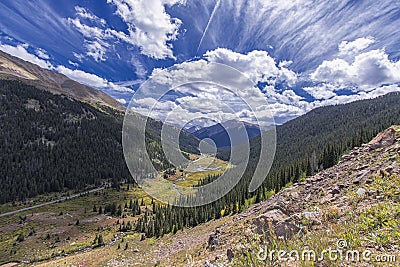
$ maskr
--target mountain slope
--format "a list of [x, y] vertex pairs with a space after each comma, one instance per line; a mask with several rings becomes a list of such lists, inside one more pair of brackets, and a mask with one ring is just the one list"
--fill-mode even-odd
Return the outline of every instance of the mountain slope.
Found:
[[[311, 175], [317, 171], [334, 165], [342, 154], [356, 146], [368, 141], [379, 132], [394, 124], [400, 124], [400, 93], [396, 92], [372, 99], [358, 101], [346, 104], [322, 107], [313, 110], [306, 114], [284, 124], [276, 127], [277, 140], [275, 158], [270, 172], [263, 185], [268, 189], [273, 188], [277, 190], [291, 181], [296, 181], [303, 175]], [[251, 174], [257, 164], [260, 147], [260, 136], [256, 136], [250, 140], [251, 149], [250, 154], [250, 164], [248, 170]], [[218, 157], [225, 160], [229, 158], [229, 152], [219, 152]]]
[[[232, 146], [240, 145], [242, 143], [246, 141], [246, 139], [240, 138], [240, 132], [244, 129], [246, 132], [249, 139], [254, 137], [260, 134], [260, 130], [258, 126], [249, 123], [243, 122], [239, 122], [234, 120], [230, 120], [222, 123], [220, 123], [193, 131], [196, 128], [189, 128], [193, 135], [200, 139], [209, 138], [214, 141], [214, 142], [218, 148], [229, 148], [232, 141]], [[229, 136], [228, 131], [230, 134]]]
[[[54, 94], [36, 88], [19, 81], [0, 80], [0, 134], [4, 140], [0, 144], [0, 165], [4, 167], [0, 169], [0, 203], [19, 200], [50, 192], [58, 192], [70, 189], [82, 190], [89, 186], [98, 186], [103, 183], [111, 183], [116, 187], [120, 181], [134, 182], [126, 166], [121, 143], [123, 114], [111, 108], [102, 107], [101, 111], [86, 103], [81, 102], [64, 95]], [[161, 122], [149, 119], [146, 133], [147, 151], [158, 169], [164, 169], [170, 166], [161, 149], [160, 136], [162, 126]], [[191, 152], [196, 152], [198, 140], [189, 135], [183, 135], [181, 139], [183, 143], [182, 147]], [[146, 168], [144, 165], [138, 167]]]
[[25, 83], [35, 86], [38, 88], [54, 93], [67, 95], [77, 100], [90, 103], [96, 105], [103, 105], [122, 110], [126, 109], [123, 105], [108, 95], [99, 90], [83, 85], [66, 77], [65, 75], [48, 70], [31, 63], [10, 55], [1, 51], [0, 52], [0, 79], [24, 80]]
[[[202, 252], [203, 256], [197, 257], [209, 260], [213, 264], [217, 262], [225, 264], [232, 258], [234, 266], [275, 266], [280, 263], [275, 256], [271, 262], [267, 253], [266, 259], [258, 260], [257, 255], [261, 248], [265, 250], [281, 249], [289, 252], [295, 250], [300, 252], [306, 249], [315, 251], [318, 257], [323, 250], [330, 247], [334, 249], [341, 244], [344, 251], [356, 250], [362, 252], [366, 250], [371, 251], [371, 255], [387, 255], [399, 255], [400, 227], [400, 190], [400, 126], [393, 126], [379, 135], [366, 145], [354, 148], [349, 154], [343, 156], [340, 163], [281, 191], [266, 201], [256, 205], [243, 213], [235, 216], [228, 222], [219, 227], [209, 240], [207, 249]], [[397, 266], [399, 259], [394, 262], [376, 262], [376, 258], [371, 256], [371, 261], [336, 260], [326, 259], [318, 262], [318, 266], [337, 266], [344, 262], [348, 266], [371, 266], [372, 261], [377, 266]], [[291, 266], [301, 266], [301, 260], [295, 260]], [[311, 265], [311, 261], [304, 261], [307, 266]]]

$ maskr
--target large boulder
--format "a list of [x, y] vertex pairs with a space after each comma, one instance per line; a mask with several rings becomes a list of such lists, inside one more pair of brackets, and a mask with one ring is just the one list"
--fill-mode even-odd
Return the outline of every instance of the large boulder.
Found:
[[219, 240], [217, 234], [213, 232], [211, 233], [210, 233], [208, 241], [208, 248], [210, 251], [214, 251], [219, 244]]
[[288, 216], [278, 209], [274, 209], [262, 214], [253, 220], [254, 230], [257, 234], [265, 236], [268, 242], [272, 238], [276, 238], [291, 239], [295, 234], [299, 233], [300, 229], [300, 218], [298, 215]]
[[396, 139], [396, 130], [392, 127], [377, 135], [373, 140], [368, 143], [369, 148], [372, 150], [374, 150], [382, 147], [386, 147], [394, 144], [394, 143]]

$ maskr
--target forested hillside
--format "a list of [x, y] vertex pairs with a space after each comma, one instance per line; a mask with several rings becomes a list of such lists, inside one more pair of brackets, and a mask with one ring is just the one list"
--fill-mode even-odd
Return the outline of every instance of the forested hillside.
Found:
[[[110, 182], [114, 187], [123, 180], [133, 183], [132, 178], [126, 166], [122, 150], [121, 137], [123, 114], [110, 108], [102, 107], [101, 111], [88, 104], [83, 103], [62, 95], [57, 95], [41, 90], [18, 81], [10, 81], [0, 80], [0, 133], [2, 137], [0, 144], [0, 203], [23, 199], [49, 192], [57, 192], [69, 189], [83, 190], [88, 186], [98, 186], [104, 182]], [[159, 121], [149, 120], [147, 136], [148, 152], [157, 162], [160, 169], [165, 168], [169, 166], [160, 148], [159, 135], [162, 125]], [[183, 147], [195, 153], [198, 140], [188, 135], [182, 135]]]
[[3, 140], [0, 144], [0, 166], [1, 189], [0, 198], [1, 203], [18, 199], [19, 200], [48, 192], [53, 192], [68, 189], [83, 189], [88, 185], [98, 185], [107, 180], [118, 181], [122, 179], [130, 179], [130, 175], [123, 158], [121, 143], [121, 116], [117, 114], [106, 114], [97, 110], [91, 106], [63, 96], [56, 95], [40, 90], [17, 81], [0, 81], [0, 93], [1, 135]]
[[[283, 186], [291, 181], [298, 181], [301, 175], [305, 174], [310, 175], [318, 171], [332, 166], [337, 163], [340, 155], [353, 148], [369, 141], [378, 133], [392, 125], [400, 123], [400, 93], [392, 93], [387, 95], [373, 99], [353, 102], [348, 104], [323, 107], [315, 109], [304, 115], [277, 127], [277, 146], [273, 170], [267, 180], [273, 180], [276, 187]], [[259, 145], [260, 140], [257, 136], [251, 142], [254, 152]]]

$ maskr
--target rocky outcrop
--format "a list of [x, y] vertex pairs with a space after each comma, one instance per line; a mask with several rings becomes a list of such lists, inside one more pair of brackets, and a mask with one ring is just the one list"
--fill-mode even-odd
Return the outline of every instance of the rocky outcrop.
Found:
[[368, 147], [372, 150], [377, 149], [382, 147], [386, 147], [394, 144], [396, 131], [393, 126], [385, 131], [381, 133], [368, 143]]
[[281, 210], [275, 209], [260, 215], [255, 219], [253, 221], [254, 230], [257, 234], [265, 236], [268, 239], [277, 237], [278, 238], [289, 239], [291, 238], [300, 231], [300, 218], [298, 215], [288, 216], [284, 214]]
[[212, 232], [209, 237], [208, 242], [208, 248], [210, 251], [214, 251], [217, 246], [219, 245], [219, 241], [216, 233]]

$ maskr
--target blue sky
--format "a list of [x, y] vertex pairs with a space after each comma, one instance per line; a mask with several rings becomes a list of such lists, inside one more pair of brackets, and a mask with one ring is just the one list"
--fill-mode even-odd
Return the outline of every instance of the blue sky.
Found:
[[[342, 103], [378, 96], [393, 91], [399, 91], [400, 77], [400, 2], [396, 0], [388, 1], [326, 1], [304, 0], [289, 1], [233, 0], [142, 0], [28, 1], [6, 0], [0, 2], [0, 49], [46, 68], [63, 73], [71, 78], [104, 91], [122, 102], [129, 102], [133, 94], [146, 79], [157, 74], [166, 76], [168, 66], [182, 70], [180, 75], [193, 75], [192, 70], [197, 69], [197, 76], [213, 62], [226, 64], [239, 70], [259, 85], [258, 90], [267, 101], [277, 123], [296, 117], [318, 106]], [[215, 94], [204, 93], [197, 95], [184, 90], [160, 108], [156, 117], [169, 112], [185, 101], [188, 108], [184, 113], [194, 118], [192, 111], [198, 115], [201, 107], [195, 107], [201, 102], [203, 110], [207, 101], [218, 107]], [[220, 112], [215, 114], [221, 120], [233, 118]], [[245, 114], [243, 110], [234, 114]]]

